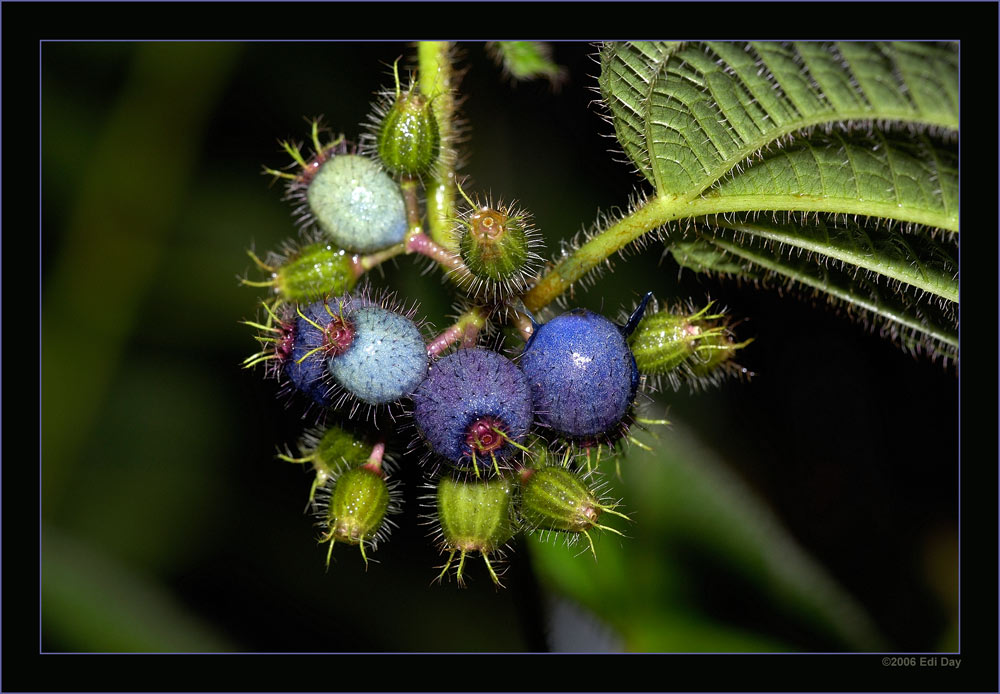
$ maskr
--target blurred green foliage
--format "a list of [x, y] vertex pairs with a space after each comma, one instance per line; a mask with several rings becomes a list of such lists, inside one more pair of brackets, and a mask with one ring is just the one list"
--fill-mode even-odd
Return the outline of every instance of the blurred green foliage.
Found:
[[[531, 540], [514, 547], [499, 593], [473, 564], [468, 590], [429, 584], [441, 563], [419, 518], [420, 475], [414, 458], [402, 458], [406, 513], [366, 574], [357, 553], [336, 551], [328, 574], [309, 518], [302, 514], [310, 481], [300, 468], [274, 460], [275, 447], [295, 442], [306, 422], [274, 397], [275, 385], [238, 367], [256, 345], [240, 320], [254, 317], [255, 294], [236, 281], [249, 268], [244, 249], [268, 250], [296, 234], [283, 194], [259, 169], [286, 164], [276, 139], [307, 137], [305, 118], [321, 114], [332, 129], [357, 139], [375, 91], [390, 84], [392, 60], [413, 53], [402, 44], [57, 43], [42, 50], [42, 505], [42, 648], [57, 651], [504, 651], [622, 648], [645, 651], [953, 650], [957, 635], [957, 386], [952, 372], [907, 357], [858, 325], [801, 301], [749, 286], [700, 279], [650, 248], [629, 258], [627, 271], [606, 275], [590, 290], [579, 289], [567, 301], [615, 315], [648, 289], [665, 301], [712, 296], [743, 320], [737, 333], [756, 338], [743, 357], [757, 377], [706, 394], [661, 393], [644, 407], [676, 423], [648, 438], [655, 453], [632, 450], [614, 487], [633, 519], [626, 540], [606, 535], [597, 542], [598, 561], [574, 548]], [[604, 209], [625, 205], [638, 180], [608, 153], [607, 129], [589, 105], [595, 84], [589, 46], [557, 43], [553, 56], [569, 75], [558, 94], [543, 83], [507, 84], [480, 44], [464, 45], [465, 169], [475, 187], [531, 209], [551, 253]], [[452, 301], [437, 277], [405, 257], [379, 280], [420, 301], [423, 315], [445, 326]], [[921, 439], [895, 435], [921, 421]], [[613, 635], [586, 639], [588, 622]], [[915, 381], [929, 394], [920, 400], [906, 396]], [[582, 622], [567, 621], [566, 604]]]

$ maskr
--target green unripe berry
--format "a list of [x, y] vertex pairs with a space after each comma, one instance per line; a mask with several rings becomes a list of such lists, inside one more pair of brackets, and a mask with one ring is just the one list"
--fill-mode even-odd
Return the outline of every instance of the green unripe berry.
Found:
[[303, 434], [299, 443], [300, 457], [292, 457], [286, 454], [278, 454], [279, 459], [296, 463], [311, 463], [315, 471], [315, 477], [310, 490], [309, 501], [313, 501], [317, 490], [327, 485], [328, 481], [335, 477], [340, 471], [361, 465], [367, 461], [372, 448], [371, 444], [364, 441], [349, 431], [336, 425], [331, 425], [326, 430], [310, 429]]
[[699, 342], [704, 340], [702, 326], [691, 320], [689, 316], [663, 311], [649, 315], [642, 320], [628, 341], [636, 360], [637, 366], [642, 373], [653, 375], [665, 374], [680, 365], [694, 354]]
[[614, 510], [613, 506], [604, 503], [598, 498], [596, 490], [588, 485], [580, 473], [561, 466], [546, 465], [541, 467], [523, 469], [521, 475], [522, 492], [520, 512], [525, 524], [533, 530], [556, 531], [573, 534], [581, 534], [586, 537], [592, 552], [596, 553], [588, 531], [595, 528], [621, 534], [617, 531], [598, 522], [601, 515], [606, 512], [627, 519], [625, 515]]
[[378, 126], [376, 136], [378, 155], [386, 169], [396, 176], [420, 176], [428, 172], [436, 162], [440, 153], [441, 141], [437, 120], [430, 102], [418, 90], [411, 90], [399, 96], [385, 114]]
[[499, 586], [499, 580], [489, 561], [489, 555], [495, 552], [513, 537], [518, 529], [514, 516], [514, 502], [515, 484], [509, 479], [499, 478], [487, 481], [458, 481], [444, 476], [438, 483], [436, 495], [437, 515], [440, 527], [442, 551], [449, 551], [449, 558], [438, 578], [443, 577], [452, 563], [456, 553], [460, 553], [457, 580], [462, 585], [465, 556], [471, 552], [478, 552], [482, 555], [494, 582]]
[[523, 472], [521, 514], [528, 525], [532, 527], [574, 532], [580, 532], [596, 526], [603, 507], [578, 474], [561, 467], [548, 466]]
[[731, 364], [731, 360], [736, 351], [749, 344], [750, 340], [735, 344], [723, 313], [709, 314], [710, 303], [698, 312], [670, 309], [646, 314], [628, 340], [640, 372], [651, 377], [665, 377], [676, 389], [684, 379], [696, 388], [716, 382], [729, 371], [742, 369]]
[[509, 218], [503, 211], [484, 207], [472, 213], [467, 220], [467, 231], [463, 235], [460, 242], [460, 250], [462, 258], [473, 274], [484, 279], [498, 281], [512, 276], [522, 268], [527, 259], [528, 250], [524, 227], [518, 218]]
[[269, 273], [269, 279], [260, 281], [241, 278], [241, 282], [247, 286], [271, 288], [280, 300], [287, 303], [311, 302], [324, 296], [346, 294], [352, 290], [363, 271], [355, 255], [326, 242], [317, 242], [298, 248], [288, 246], [281, 252], [268, 254], [266, 263], [250, 250], [246, 251], [257, 267]]
[[293, 303], [313, 301], [323, 296], [345, 294], [353, 290], [359, 276], [351, 253], [327, 243], [317, 243], [305, 247], [293, 258], [278, 268], [275, 273], [275, 289], [285, 301]]
[[364, 546], [366, 542], [373, 547], [379, 538], [390, 504], [390, 490], [380, 471], [367, 464], [344, 472], [334, 481], [325, 515], [326, 531], [321, 541], [330, 541], [327, 563], [334, 543], [339, 542], [351, 545], [360, 545], [363, 558], [367, 561]]
[[371, 445], [358, 439], [354, 434], [334, 424], [327, 429], [317, 443], [312, 455], [317, 467], [321, 467], [326, 471], [328, 476], [343, 468], [351, 468], [363, 464], [368, 458], [371, 449]]
[[541, 245], [537, 232], [533, 227], [528, 213], [510, 206], [488, 204], [478, 205], [469, 200], [472, 208], [460, 218], [457, 230], [460, 256], [468, 271], [468, 276], [464, 283], [472, 295], [482, 295], [492, 298], [523, 292], [540, 264], [540, 257], [533, 249]]

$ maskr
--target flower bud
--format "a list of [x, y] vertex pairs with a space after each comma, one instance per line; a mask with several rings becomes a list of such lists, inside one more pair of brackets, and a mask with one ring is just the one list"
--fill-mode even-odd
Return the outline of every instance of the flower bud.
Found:
[[437, 516], [440, 527], [441, 551], [449, 551], [449, 557], [438, 578], [442, 578], [448, 570], [456, 554], [460, 554], [456, 579], [461, 586], [464, 582], [463, 575], [465, 558], [468, 553], [477, 551], [482, 555], [494, 583], [500, 585], [498, 577], [489, 561], [489, 555], [497, 552], [501, 546], [513, 537], [517, 529], [513, 511], [514, 483], [508, 479], [500, 478], [487, 481], [458, 481], [446, 476], [439, 480], [436, 494]]
[[398, 96], [379, 123], [376, 135], [378, 156], [387, 170], [395, 175], [420, 176], [428, 172], [436, 162], [440, 153], [441, 141], [438, 124], [431, 103], [419, 91], [412, 89]]

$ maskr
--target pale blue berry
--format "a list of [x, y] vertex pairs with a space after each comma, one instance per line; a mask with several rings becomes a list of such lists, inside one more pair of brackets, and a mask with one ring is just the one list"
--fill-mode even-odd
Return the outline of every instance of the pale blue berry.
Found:
[[307, 202], [317, 225], [337, 246], [361, 253], [370, 253], [401, 242], [406, 234], [407, 224], [404, 201], [398, 185], [373, 161], [358, 155], [343, 154], [333, 157], [324, 163], [309, 183], [306, 193]]
[[329, 358], [327, 367], [335, 382], [362, 402], [372, 405], [381, 405], [397, 401], [410, 395], [426, 376], [428, 365], [427, 348], [419, 329], [409, 318], [393, 311], [376, 306], [365, 306], [349, 311], [345, 314], [353, 329], [353, 341], [344, 351]]

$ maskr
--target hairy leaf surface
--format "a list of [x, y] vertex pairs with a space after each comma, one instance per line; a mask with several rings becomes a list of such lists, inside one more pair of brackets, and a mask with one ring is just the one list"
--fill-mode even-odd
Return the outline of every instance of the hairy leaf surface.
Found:
[[600, 87], [625, 152], [660, 195], [689, 198], [699, 194], [757, 152], [797, 132], [816, 127], [848, 130], [873, 123], [892, 121], [929, 129], [958, 131], [957, 52], [953, 47], [924, 44], [848, 43], [827, 44], [727, 43], [690, 44], [640, 42], [606, 44], [601, 53]]
[[[954, 357], [957, 350], [959, 183], [957, 147], [958, 113], [958, 53], [956, 45], [925, 43], [746, 43], [714, 42], [693, 44], [638, 42], [606, 44], [601, 50], [601, 90], [623, 151], [656, 191], [632, 217], [642, 220], [634, 232], [623, 225], [622, 241], [661, 224], [675, 259], [686, 268], [754, 279], [777, 279], [826, 293], [835, 303], [880, 325], [909, 348]], [[692, 222], [705, 238], [693, 240], [671, 232]], [[789, 219], [790, 212], [797, 224], [760, 221]]]

